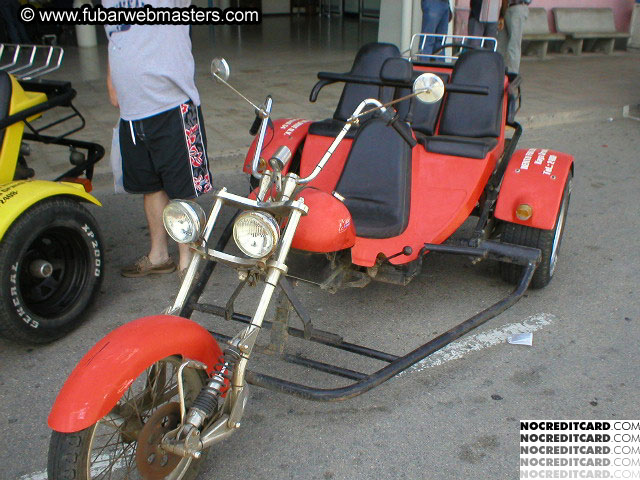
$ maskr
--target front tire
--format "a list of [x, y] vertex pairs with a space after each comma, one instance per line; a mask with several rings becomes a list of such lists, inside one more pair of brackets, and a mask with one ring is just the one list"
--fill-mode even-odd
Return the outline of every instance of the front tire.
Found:
[[[545, 230], [512, 223], [505, 223], [501, 238], [502, 242], [541, 249], [542, 256], [541, 261], [533, 275], [530, 286], [535, 289], [543, 288], [549, 284], [555, 272], [560, 245], [562, 240], [571, 193], [572, 175], [571, 172], [566, 181], [559, 211], [554, 228], [550, 230]], [[522, 275], [523, 267], [508, 263], [500, 263], [500, 270], [502, 278], [509, 283], [517, 284]]]
[[[148, 367], [130, 386], [110, 413], [91, 426], [78, 432], [70, 433], [52, 432], [48, 458], [48, 480], [130, 479], [143, 479], [147, 480], [164, 479], [169, 475], [184, 480], [194, 480], [206, 455], [206, 450], [199, 459], [187, 459], [162, 451], [159, 442], [165, 431], [174, 428], [179, 420], [179, 410], [175, 419], [178, 399], [177, 373], [181, 363], [181, 357], [173, 356], [164, 359]], [[190, 406], [206, 382], [206, 375], [200, 370], [185, 367], [183, 374], [186, 408]]]
[[63, 197], [53, 197], [39, 202], [21, 214], [8, 230], [0, 243], [0, 334], [12, 340], [27, 343], [46, 343], [61, 337], [80, 324], [85, 318], [83, 314], [99, 288], [103, 277], [103, 246], [96, 222], [90, 212], [76, 200]]

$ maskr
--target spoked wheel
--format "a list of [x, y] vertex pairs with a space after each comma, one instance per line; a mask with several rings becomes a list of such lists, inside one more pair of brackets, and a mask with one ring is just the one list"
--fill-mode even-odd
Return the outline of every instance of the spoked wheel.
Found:
[[[130, 479], [158, 480], [162, 479], [191, 480], [197, 475], [201, 463], [206, 458], [206, 450], [199, 459], [186, 458], [164, 451], [161, 445], [162, 436], [179, 426], [180, 417], [177, 376], [181, 361], [180, 357], [171, 356], [153, 364], [142, 373], [127, 390], [114, 408], [94, 425], [75, 433], [65, 433], [53, 432], [50, 443], [48, 462], [49, 480]], [[202, 372], [187, 367], [183, 372], [185, 400], [188, 409], [207, 379]]]
[[[542, 258], [534, 274], [530, 286], [534, 288], [543, 288], [550, 282], [554, 274], [557, 263], [559, 250], [562, 241], [571, 192], [572, 174], [568, 174], [559, 211], [554, 228], [550, 230], [544, 230], [512, 223], [505, 223], [501, 238], [502, 242], [538, 248], [542, 251]], [[514, 264], [502, 263], [500, 268], [503, 279], [513, 284], [517, 284], [522, 273], [522, 267]]]
[[0, 297], [0, 333], [10, 339], [32, 343], [45, 343], [56, 339], [68, 332], [84, 320], [83, 314], [99, 288], [103, 273], [103, 250], [99, 232], [93, 216], [77, 201], [66, 198], [52, 198], [40, 202], [22, 214], [9, 229], [0, 243], [0, 290], [7, 293]]

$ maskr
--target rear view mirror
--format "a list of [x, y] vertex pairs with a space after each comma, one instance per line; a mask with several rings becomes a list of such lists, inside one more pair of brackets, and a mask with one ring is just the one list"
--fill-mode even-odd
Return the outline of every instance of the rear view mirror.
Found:
[[230, 73], [230, 68], [226, 60], [222, 58], [217, 57], [212, 60], [211, 65], [211, 73], [216, 79], [221, 80], [225, 82], [229, 79]]
[[422, 103], [435, 103], [441, 100], [444, 94], [445, 87], [441, 78], [433, 73], [423, 73], [414, 81], [413, 88], [413, 92]]

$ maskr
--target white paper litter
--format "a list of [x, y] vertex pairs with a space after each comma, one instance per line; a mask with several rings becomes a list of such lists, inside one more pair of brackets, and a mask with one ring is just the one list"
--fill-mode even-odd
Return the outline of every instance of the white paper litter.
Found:
[[506, 339], [509, 344], [519, 345], [523, 345], [532, 346], [533, 333], [520, 333], [511, 336]]

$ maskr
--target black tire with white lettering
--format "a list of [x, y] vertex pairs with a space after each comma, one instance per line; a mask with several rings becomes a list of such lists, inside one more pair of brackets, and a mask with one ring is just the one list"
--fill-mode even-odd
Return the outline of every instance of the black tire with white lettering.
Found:
[[[572, 173], [570, 173], [565, 184], [563, 195], [554, 228], [550, 230], [544, 230], [513, 223], [505, 222], [503, 231], [501, 235], [501, 242], [537, 248], [541, 250], [542, 258], [533, 276], [530, 287], [537, 289], [547, 286], [553, 276], [557, 262], [559, 249], [562, 239], [571, 192]], [[523, 267], [509, 263], [500, 263], [500, 270], [502, 278], [509, 283], [517, 284], [522, 274]]]
[[77, 326], [87, 317], [83, 314], [101, 285], [103, 273], [103, 246], [95, 220], [88, 210], [77, 201], [66, 197], [52, 197], [39, 202], [21, 214], [0, 241], [0, 334], [9, 339], [25, 343], [47, 343], [61, 337]]

